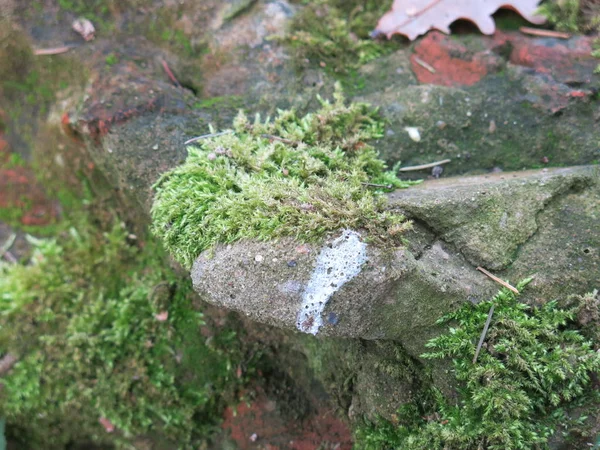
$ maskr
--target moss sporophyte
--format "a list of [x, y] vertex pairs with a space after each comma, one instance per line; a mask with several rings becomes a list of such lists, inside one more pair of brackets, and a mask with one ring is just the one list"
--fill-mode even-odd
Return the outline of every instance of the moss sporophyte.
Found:
[[384, 191], [407, 187], [416, 182], [401, 181], [393, 171], [387, 171], [385, 164], [369, 141], [383, 136], [383, 125], [374, 109], [363, 103], [346, 104], [338, 85], [332, 102], [320, 98], [321, 108], [300, 118], [293, 110], [279, 110], [275, 118], [262, 120], [258, 114], [252, 123], [241, 111], [234, 121], [232, 129], [207, 137], [188, 147], [188, 157], [184, 164], [164, 174], [155, 185], [156, 194], [152, 210], [153, 232], [162, 238], [167, 249], [186, 267], [190, 267], [200, 253], [220, 243], [227, 244], [246, 238], [268, 240], [290, 235], [302, 241], [315, 241], [329, 233], [344, 229], [361, 230], [372, 242], [399, 241], [400, 236], [410, 225], [403, 216], [386, 211]]

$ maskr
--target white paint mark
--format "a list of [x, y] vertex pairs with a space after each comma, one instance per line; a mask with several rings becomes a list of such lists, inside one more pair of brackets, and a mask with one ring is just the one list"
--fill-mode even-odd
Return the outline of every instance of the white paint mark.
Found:
[[360, 241], [360, 234], [351, 230], [344, 230], [341, 236], [335, 239], [331, 244], [324, 247], [317, 258], [317, 263], [310, 280], [303, 294], [303, 299], [300, 311], [298, 313], [296, 326], [301, 331], [316, 335], [323, 322], [321, 315], [331, 296], [345, 284], [361, 272], [362, 266], [367, 260], [366, 244]]

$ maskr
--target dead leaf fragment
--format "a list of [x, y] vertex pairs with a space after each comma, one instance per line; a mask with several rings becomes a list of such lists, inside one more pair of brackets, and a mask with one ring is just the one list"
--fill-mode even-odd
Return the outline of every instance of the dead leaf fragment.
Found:
[[112, 433], [115, 429], [115, 427], [110, 420], [104, 417], [100, 417], [98, 421], [104, 428], [107, 433]]
[[507, 8], [515, 10], [527, 20], [535, 24], [545, 23], [545, 18], [535, 13], [541, 0], [523, 0], [519, 1], [501, 0], [429, 0], [424, 2], [420, 0], [394, 0], [391, 10], [382, 16], [373, 34], [377, 36], [384, 34], [389, 38], [394, 34], [401, 34], [412, 40], [432, 29], [436, 29], [448, 34], [450, 30], [449, 26], [458, 19], [465, 19], [474, 23], [483, 34], [492, 34], [495, 30], [494, 20], [491, 16], [500, 8]]
[[72, 24], [73, 30], [80, 34], [84, 40], [89, 41], [93, 40], [95, 37], [95, 28], [91, 22], [87, 19], [83, 18], [80, 18], [75, 20]]
[[163, 311], [155, 315], [155, 319], [160, 322], [163, 322], [167, 320], [168, 318], [168, 311]]

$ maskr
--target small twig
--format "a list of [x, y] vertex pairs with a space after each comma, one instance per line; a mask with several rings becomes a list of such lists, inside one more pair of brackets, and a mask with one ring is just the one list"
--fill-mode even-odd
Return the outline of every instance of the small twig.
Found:
[[[0, 248], [0, 260], [3, 257], [8, 255], [10, 249], [14, 243], [16, 238], [16, 234], [12, 233], [8, 238], [4, 244]], [[12, 262], [9, 256], [6, 259]]]
[[517, 294], [519, 294], [519, 291], [514, 287], [508, 283], [495, 276], [482, 267], [477, 267], [476, 269], [483, 273], [496, 282], [512, 291]]
[[548, 30], [532, 28], [528, 27], [520, 27], [519, 29], [522, 33], [535, 36], [546, 37], [550, 37], [562, 39], [568, 39], [572, 36], [568, 33], [557, 31]]
[[162, 60], [162, 65], [164, 69], [168, 76], [174, 84], [178, 87], [182, 87], [181, 85], [172, 72], [166, 62], [167, 61]]
[[418, 64], [423, 67], [427, 70], [433, 74], [437, 73], [436, 72], [435, 68], [434, 68], [429, 64], [421, 59], [415, 55], [414, 57], [414, 61]]
[[33, 51], [34, 55], [53, 55], [60, 54], [68, 52], [71, 48], [74, 48], [71, 46], [62, 46], [64, 47], [59, 47], [40, 49], [34, 49]]
[[261, 137], [272, 141], [274, 140], [278, 141], [294, 146], [298, 146], [300, 143], [296, 141], [291, 140], [273, 135], [267, 134], [261, 134]]
[[17, 264], [18, 262], [17, 258], [9, 251], [6, 251], [3, 256], [4, 256], [5, 259], [12, 264]]
[[231, 130], [227, 130], [222, 132], [216, 133], [207, 134], [196, 137], [195, 137], [184, 142], [184, 146], [185, 145], [196, 142], [203, 139], [221, 136], [224, 135], [233, 133], [233, 131]]
[[489, 311], [488, 316], [486, 321], [482, 332], [480, 338], [473, 360], [473, 364], [475, 364], [477, 360], [479, 354], [489, 327], [493, 314], [495, 306], [493, 303]]
[[400, 172], [415, 171], [427, 169], [432, 168], [436, 166], [448, 163], [452, 161], [449, 159], [439, 161], [421, 165], [404, 167], [399, 169]]
[[14, 355], [10, 353], [5, 354], [0, 360], [0, 376], [5, 374], [6, 373], [15, 365], [18, 360], [18, 358]]
[[393, 185], [391, 184], [386, 185], [369, 183], [365, 182], [362, 182], [361, 184], [368, 187], [380, 188], [391, 189], [393, 188]]

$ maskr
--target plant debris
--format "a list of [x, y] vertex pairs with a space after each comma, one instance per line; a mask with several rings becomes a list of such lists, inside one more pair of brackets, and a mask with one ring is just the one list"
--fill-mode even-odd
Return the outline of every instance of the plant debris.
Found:
[[524, 0], [520, 1], [494, 0], [481, 1], [477, 0], [433, 0], [429, 2], [424, 2], [417, 0], [395, 0], [390, 11], [382, 16], [372, 36], [386, 35], [389, 39], [393, 34], [401, 34], [412, 40], [432, 29], [436, 29], [448, 34], [450, 30], [449, 26], [458, 19], [466, 19], [472, 22], [485, 34], [493, 34], [495, 30], [494, 22], [491, 16], [501, 7], [508, 7], [520, 13], [525, 19], [535, 24], [545, 23], [545, 18], [537, 14], [539, 0]]
[[85, 41], [90, 41], [94, 39], [96, 30], [94, 26], [91, 21], [85, 18], [78, 18], [72, 23], [72, 27], [74, 31], [75, 31], [81, 35]]

